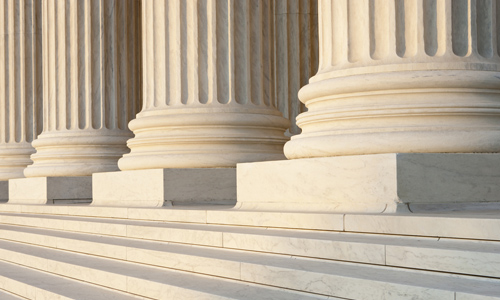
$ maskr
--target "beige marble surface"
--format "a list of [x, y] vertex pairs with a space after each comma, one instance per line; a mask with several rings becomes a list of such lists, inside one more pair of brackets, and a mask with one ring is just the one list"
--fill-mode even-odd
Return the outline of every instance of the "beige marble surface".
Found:
[[317, 158], [242, 164], [238, 164], [238, 203], [236, 208], [255, 210], [263, 209], [276, 210], [314, 211], [390, 213], [396, 212], [407, 213], [414, 207], [424, 210], [426, 205], [441, 205], [443, 210], [459, 209], [480, 209], [485, 207], [474, 203], [490, 203], [497, 206], [500, 202], [499, 177], [500, 156], [496, 154], [449, 154], [401, 153]]
[[53, 203], [59, 201], [67, 201], [72, 202], [85, 201], [90, 202], [92, 195], [92, 180], [90, 176], [84, 176], [82, 177], [45, 177], [25, 178], [13, 179], [9, 180], [9, 203], [19, 203], [42, 204]]
[[93, 205], [139, 207], [150, 207], [194, 205], [226, 204], [230, 205], [236, 203], [236, 168], [206, 168], [204, 169], [156, 169], [98, 173], [93, 174]]

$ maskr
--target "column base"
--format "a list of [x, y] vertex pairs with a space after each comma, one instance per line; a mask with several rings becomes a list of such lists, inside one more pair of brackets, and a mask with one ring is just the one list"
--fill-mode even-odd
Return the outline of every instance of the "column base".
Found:
[[8, 203], [44, 204], [63, 203], [90, 203], [92, 200], [92, 178], [89, 176], [81, 176], [79, 177], [39, 177], [12, 179], [8, 181], [8, 189], [9, 199]]
[[495, 208], [500, 209], [500, 154], [396, 153], [367, 155], [316, 158], [281, 161], [238, 164], [237, 170], [238, 182], [237, 188], [238, 201], [236, 208], [254, 210], [273, 210], [387, 213], [459, 210], [481, 210]]
[[195, 168], [193, 169], [155, 169], [100, 173], [93, 174], [93, 205], [139, 207], [155, 207], [177, 205], [222, 204], [236, 204], [236, 168]]

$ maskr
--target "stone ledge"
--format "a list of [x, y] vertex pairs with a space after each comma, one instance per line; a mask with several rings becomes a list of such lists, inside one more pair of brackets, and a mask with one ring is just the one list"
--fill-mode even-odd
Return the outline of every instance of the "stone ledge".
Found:
[[93, 205], [139, 207], [156, 207], [174, 205], [213, 204], [234, 204], [236, 200], [236, 168], [195, 168], [193, 169], [158, 169], [97, 173], [93, 173]]
[[385, 154], [316, 158], [281, 161], [238, 164], [238, 201], [237, 208], [253, 210], [264, 209], [273, 210], [306, 211], [357, 212], [380, 213], [409, 212], [408, 207], [418, 207], [420, 212], [438, 207], [440, 211], [463, 209], [470, 210], [478, 209], [474, 203], [482, 203], [482, 207], [497, 207], [500, 202], [500, 154], [474, 154], [395, 153]]

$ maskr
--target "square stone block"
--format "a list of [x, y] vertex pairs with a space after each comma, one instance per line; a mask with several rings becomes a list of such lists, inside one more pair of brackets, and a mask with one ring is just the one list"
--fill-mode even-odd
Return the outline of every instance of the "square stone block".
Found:
[[157, 207], [167, 205], [216, 204], [234, 204], [236, 200], [236, 168], [201, 168], [199, 169], [156, 169], [98, 173], [93, 173], [93, 205], [118, 206], [141, 207]]
[[0, 181], [0, 203], [2, 202], [6, 202], [8, 199], [8, 190], [9, 192], [8, 185], [8, 181]]
[[400, 154], [383, 154], [303, 159], [294, 160], [237, 164], [238, 186], [237, 192], [238, 200], [236, 207], [243, 209], [260, 210], [327, 211], [338, 212], [407, 212], [447, 210], [471, 210], [500, 208], [500, 154], [462, 154], [414, 153]]
[[9, 191], [9, 203], [22, 203], [35, 204], [58, 203], [87, 203], [91, 202], [92, 196], [92, 180], [91, 176], [83, 176], [79, 177], [39, 177], [12, 179], [8, 181]]

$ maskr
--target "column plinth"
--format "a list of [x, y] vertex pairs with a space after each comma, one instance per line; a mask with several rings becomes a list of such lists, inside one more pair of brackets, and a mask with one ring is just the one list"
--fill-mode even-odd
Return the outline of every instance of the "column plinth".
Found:
[[273, 2], [256, 0], [234, 1], [153, 1], [143, 3], [144, 83], [144, 108], [129, 125], [136, 136], [127, 142], [131, 152], [119, 160], [120, 170], [130, 170], [160, 168], [208, 168], [235, 167], [238, 162], [284, 159], [282, 148], [287, 139], [283, 134], [290, 124], [274, 106]]
[[300, 92], [299, 97], [309, 110], [297, 117], [297, 124], [303, 131], [286, 144], [285, 153], [289, 159], [313, 157], [404, 152], [443, 152], [447, 153], [486, 152], [498, 152], [500, 148], [500, 87], [498, 79], [500, 72], [500, 51], [496, 23], [500, 16], [499, 9], [495, 1], [470, 2], [460, 1], [339, 1], [323, 0], [319, 2], [320, 44], [320, 66], [318, 72]]

